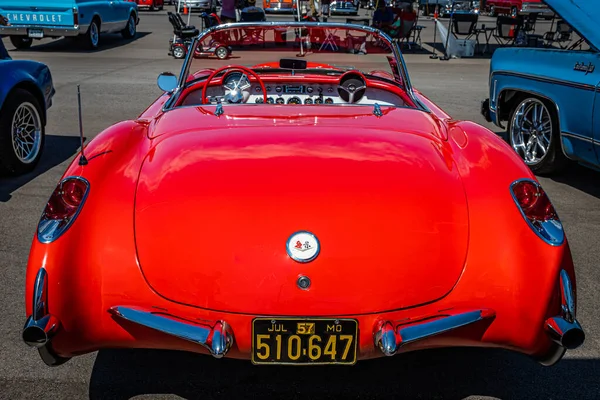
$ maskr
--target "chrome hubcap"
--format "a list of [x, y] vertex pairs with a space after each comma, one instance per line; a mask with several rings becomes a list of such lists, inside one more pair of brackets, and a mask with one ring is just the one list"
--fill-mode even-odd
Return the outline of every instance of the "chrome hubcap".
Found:
[[181, 47], [177, 47], [174, 49], [174, 53], [177, 58], [182, 57], [184, 53], [183, 49], [179, 48]]
[[217, 56], [220, 58], [224, 58], [226, 55], [226, 49], [224, 48], [219, 48], [217, 51]]
[[13, 116], [12, 127], [12, 143], [15, 154], [20, 161], [26, 164], [31, 163], [37, 156], [40, 150], [42, 133], [41, 119], [35, 107], [30, 103], [26, 102], [21, 104], [17, 109]]
[[549, 112], [543, 103], [536, 99], [528, 99], [520, 104], [513, 117], [511, 124], [511, 143], [513, 148], [528, 165], [535, 165], [542, 161], [547, 154], [552, 140], [552, 120]]
[[97, 45], [98, 41], [98, 29], [96, 24], [94, 23], [93, 22], [90, 28], [90, 37], [93, 45]]

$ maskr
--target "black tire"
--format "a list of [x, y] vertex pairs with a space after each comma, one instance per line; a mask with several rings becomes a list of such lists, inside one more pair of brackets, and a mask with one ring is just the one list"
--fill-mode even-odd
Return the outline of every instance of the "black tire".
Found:
[[137, 27], [134, 14], [131, 14], [127, 23], [126, 27], [121, 32], [122, 36], [126, 39], [130, 39], [135, 37], [137, 33]]
[[10, 36], [10, 40], [13, 45], [16, 49], [21, 50], [29, 49], [33, 43], [33, 39], [30, 38], [25, 36]]
[[94, 50], [98, 49], [100, 41], [100, 22], [98, 18], [94, 18], [91, 22], [87, 32], [85, 36], [86, 42], [86, 46], [91, 49]]
[[[34, 95], [28, 91], [23, 89], [14, 89], [8, 96], [0, 113], [0, 175], [5, 174], [16, 176], [32, 171], [38, 163], [42, 155], [45, 141], [45, 125], [43, 109]], [[16, 116], [17, 111], [25, 106], [29, 112], [35, 111], [31, 116], [38, 119], [39, 127], [39, 136], [32, 147], [32, 151], [30, 157], [20, 157], [14, 147], [13, 143], [14, 137], [18, 133], [14, 130], [13, 121]], [[33, 136], [37, 137], [37, 134], [28, 137], [30, 141]], [[29, 110], [30, 106], [33, 110]]]
[[[542, 104], [550, 117], [552, 130], [550, 143], [547, 147], [546, 155], [542, 157], [540, 161], [534, 164], [527, 164], [533, 173], [537, 175], [549, 175], [561, 171], [569, 164], [569, 160], [567, 159], [562, 150], [560, 140], [560, 127], [558, 121], [556, 106], [549, 101], [535, 96], [527, 95], [520, 98], [514, 103], [515, 105], [510, 112], [506, 130], [506, 140], [511, 147], [515, 147], [514, 137], [513, 133], [515, 114], [517, 110], [529, 104]], [[517, 152], [521, 157], [525, 161], [522, 155]]]

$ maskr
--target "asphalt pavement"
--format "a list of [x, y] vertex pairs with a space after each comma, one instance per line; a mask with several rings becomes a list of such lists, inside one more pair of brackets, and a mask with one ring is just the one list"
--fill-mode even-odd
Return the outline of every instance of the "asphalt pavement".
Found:
[[[156, 84], [157, 75], [164, 71], [179, 72], [180, 62], [167, 55], [169, 39], [173, 33], [165, 12], [142, 12], [138, 38], [126, 42], [118, 35], [102, 35], [102, 48], [92, 53], [67, 40], [43, 40], [27, 51], [15, 51], [7, 38], [5, 43], [14, 59], [34, 59], [48, 64], [53, 74], [57, 91], [54, 104], [50, 110], [45, 153], [35, 173], [14, 179], [0, 179], [0, 338], [0, 399], [31, 399], [252, 398], [368, 399], [375, 398], [469, 399], [600, 399], [600, 297], [598, 290], [600, 279], [600, 173], [576, 166], [557, 176], [540, 179], [562, 218], [573, 253], [578, 281], [578, 317], [588, 335], [582, 348], [570, 352], [557, 366], [546, 368], [523, 356], [500, 350], [468, 349], [435, 350], [361, 362], [354, 367], [324, 367], [302, 368], [256, 367], [247, 362], [172, 352], [136, 350], [109, 350], [78, 357], [59, 367], [49, 368], [42, 363], [36, 351], [23, 344], [19, 336], [25, 319], [24, 302], [24, 278], [29, 249], [41, 211], [62, 173], [79, 148], [76, 85], [81, 84], [85, 135], [89, 140], [108, 126], [121, 120], [135, 118], [161, 93]], [[434, 26], [430, 19], [421, 19], [424, 50], [407, 51], [405, 57], [414, 86], [456, 118], [472, 120], [498, 132], [498, 128], [485, 122], [480, 114], [480, 102], [488, 96], [489, 55], [443, 61], [431, 58]], [[199, 27], [200, 19], [194, 14], [191, 21]], [[346, 17], [336, 17], [331, 20], [343, 21]], [[495, 218], [490, 209], [490, 225]]]

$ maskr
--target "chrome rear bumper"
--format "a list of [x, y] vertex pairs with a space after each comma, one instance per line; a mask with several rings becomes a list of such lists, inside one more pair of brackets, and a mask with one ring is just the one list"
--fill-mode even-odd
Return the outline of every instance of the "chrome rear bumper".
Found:
[[487, 319], [495, 317], [495, 311], [487, 309], [483, 309], [453, 314], [442, 315], [435, 319], [430, 319], [402, 324], [395, 324], [390, 321], [381, 321], [375, 326], [374, 337], [375, 346], [381, 350], [384, 355], [389, 356], [394, 356], [402, 346], [434, 336]]
[[150, 310], [136, 307], [116, 306], [108, 310], [115, 316], [134, 323], [195, 343], [204, 347], [216, 358], [222, 358], [229, 350], [234, 342], [233, 333], [230, 326], [224, 321], [217, 321], [212, 326], [178, 318], [167, 314], [158, 310]]
[[79, 26], [68, 27], [52, 26], [0, 26], [0, 35], [13, 36], [28, 36], [28, 29], [38, 29], [43, 31], [44, 37], [73, 37], [85, 32], [86, 30]]

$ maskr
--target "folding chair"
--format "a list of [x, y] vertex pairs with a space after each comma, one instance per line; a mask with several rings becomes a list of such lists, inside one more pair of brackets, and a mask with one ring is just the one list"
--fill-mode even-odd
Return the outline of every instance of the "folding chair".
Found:
[[463, 38], [461, 38], [466, 40], [471, 38], [472, 36], [476, 36], [478, 40], [476, 29], [477, 24], [479, 15], [477, 14], [453, 14], [452, 34], [457, 38], [459, 37], [456, 35], [467, 36]]
[[520, 19], [510, 17], [506, 16], [498, 16], [496, 26], [496, 32], [494, 36], [497, 42], [501, 45], [510, 45], [515, 44], [516, 39], [519, 32], [522, 27], [522, 23]]

